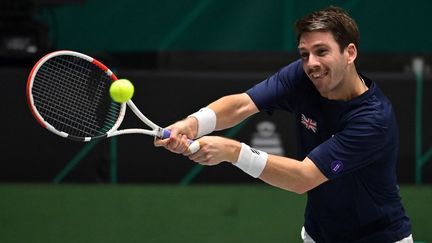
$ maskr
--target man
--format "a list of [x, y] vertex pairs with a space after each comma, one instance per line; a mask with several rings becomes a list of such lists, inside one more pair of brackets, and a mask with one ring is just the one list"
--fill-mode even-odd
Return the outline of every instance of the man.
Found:
[[[245, 93], [225, 96], [183, 120], [170, 126], [172, 133], [169, 139], [155, 141], [155, 146], [163, 146], [173, 152], [186, 155], [195, 162], [206, 165], [215, 165], [224, 161], [232, 163], [250, 175], [258, 178], [271, 185], [297, 193], [308, 193], [308, 198], [304, 216], [305, 220], [301, 235], [304, 242], [412, 242], [410, 221], [403, 209], [396, 179], [396, 166], [398, 146], [398, 129], [392, 105], [373, 81], [357, 72], [355, 64], [359, 39], [359, 33], [356, 23], [345, 11], [337, 7], [331, 7], [315, 12], [297, 21], [295, 26], [301, 59], [293, 62], [269, 78], [254, 86]], [[234, 126], [246, 118], [260, 111], [265, 111], [271, 113], [276, 110], [285, 110], [295, 114], [298, 126], [299, 150], [300, 160], [272, 155], [251, 148], [246, 144], [222, 137], [204, 136], [215, 130], [225, 129]], [[188, 138], [199, 138], [200, 150], [192, 155], [188, 148]]]

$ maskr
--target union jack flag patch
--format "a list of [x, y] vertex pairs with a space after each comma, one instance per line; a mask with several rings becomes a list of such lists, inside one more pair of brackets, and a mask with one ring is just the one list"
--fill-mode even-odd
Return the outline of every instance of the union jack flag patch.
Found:
[[301, 122], [305, 127], [305, 128], [314, 132], [315, 134], [317, 130], [317, 122], [309, 118], [307, 118], [303, 113], [301, 116]]

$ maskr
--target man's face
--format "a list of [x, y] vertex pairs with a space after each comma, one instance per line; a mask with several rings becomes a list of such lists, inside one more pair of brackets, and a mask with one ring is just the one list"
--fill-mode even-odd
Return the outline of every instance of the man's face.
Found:
[[302, 34], [300, 38], [298, 47], [303, 63], [303, 69], [323, 97], [328, 97], [330, 93], [338, 91], [345, 77], [346, 72], [346, 68], [348, 65], [348, 54], [346, 48], [341, 54], [339, 46], [330, 32], [316, 32], [307, 32]]

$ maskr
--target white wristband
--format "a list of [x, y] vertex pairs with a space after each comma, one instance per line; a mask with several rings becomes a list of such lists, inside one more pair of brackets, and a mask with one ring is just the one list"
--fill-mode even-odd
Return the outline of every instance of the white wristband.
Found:
[[267, 152], [260, 151], [249, 147], [247, 144], [241, 143], [241, 148], [237, 162], [233, 164], [248, 174], [255, 178], [259, 177], [264, 169], [267, 162], [268, 156]]
[[199, 138], [205, 135], [209, 134], [215, 130], [216, 124], [216, 116], [215, 112], [211, 109], [207, 107], [205, 107], [194, 113], [188, 116], [189, 117], [194, 117], [197, 119], [198, 123], [198, 127], [197, 138]]

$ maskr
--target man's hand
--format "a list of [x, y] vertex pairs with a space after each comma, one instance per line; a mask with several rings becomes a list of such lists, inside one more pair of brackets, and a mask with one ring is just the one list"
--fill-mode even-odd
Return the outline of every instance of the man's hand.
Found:
[[197, 121], [194, 117], [189, 117], [185, 119], [177, 122], [167, 127], [167, 128], [171, 133], [169, 138], [163, 139], [155, 138], [154, 143], [155, 147], [164, 147], [170, 151], [174, 153], [181, 154], [185, 154], [189, 152], [189, 139], [195, 138], [197, 133]]
[[241, 143], [237, 141], [231, 139], [215, 136], [204, 136], [198, 140], [200, 144], [200, 150], [193, 154], [187, 153], [183, 153], [186, 155], [193, 161], [203, 165], [216, 165], [224, 161], [233, 163], [237, 161], [241, 147]]

